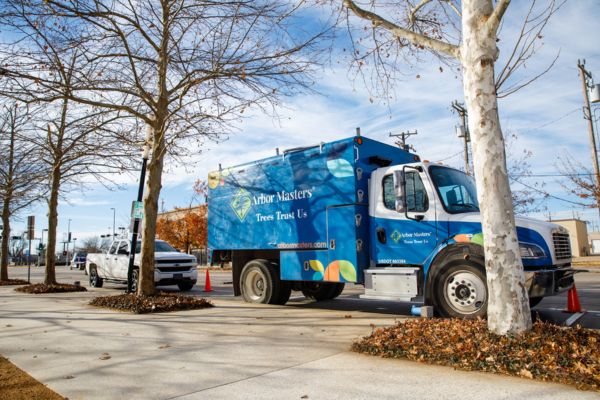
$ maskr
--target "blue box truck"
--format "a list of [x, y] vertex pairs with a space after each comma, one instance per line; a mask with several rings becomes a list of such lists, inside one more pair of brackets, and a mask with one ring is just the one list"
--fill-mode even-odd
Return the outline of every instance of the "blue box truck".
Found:
[[[234, 292], [248, 302], [286, 304], [292, 290], [299, 290], [307, 297], [317, 300], [333, 299], [342, 292], [345, 283], [362, 284], [365, 289], [362, 298], [417, 302], [432, 306], [441, 316], [468, 317], [484, 316], [487, 308], [487, 294], [480, 217], [474, 181], [469, 175], [450, 167], [420, 160], [419, 156], [389, 145], [358, 135], [346, 139], [288, 150], [269, 158], [211, 172], [208, 177], [208, 240], [210, 259], [213, 264], [227, 261], [232, 263]], [[573, 282], [569, 233], [558, 225], [526, 218], [516, 217], [517, 230], [531, 304], [536, 305], [541, 299], [571, 289]]]

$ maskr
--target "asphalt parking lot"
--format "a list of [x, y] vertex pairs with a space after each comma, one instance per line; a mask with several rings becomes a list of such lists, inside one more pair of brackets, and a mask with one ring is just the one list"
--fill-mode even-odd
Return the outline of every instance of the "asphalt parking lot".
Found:
[[[600, 329], [600, 267], [590, 267], [587, 272], [576, 273], [576, 286], [583, 313], [576, 315], [565, 312], [567, 305], [567, 293], [546, 298], [533, 309], [533, 317], [550, 322], [573, 325], [578, 324], [587, 328]], [[356, 311], [403, 316], [411, 316], [411, 308], [414, 303], [359, 299], [359, 295], [363, 293], [363, 288], [359, 285], [348, 285], [341, 296], [335, 300], [316, 303], [306, 300], [300, 292], [293, 292], [287, 306], [294, 307], [337, 310], [342, 311]], [[210, 275], [213, 292], [209, 293], [203, 291], [205, 284], [205, 270], [200, 270], [199, 275], [199, 282], [190, 293], [198, 296], [219, 298], [224, 300], [243, 301], [240, 297], [234, 297], [230, 270], [211, 270]], [[80, 281], [82, 285], [89, 287], [86, 276], [83, 271], [70, 270], [65, 266], [57, 266], [57, 274], [59, 281], [69, 283]], [[27, 278], [27, 267], [10, 268], [10, 278]], [[31, 281], [40, 281], [43, 277], [43, 268], [37, 267], [31, 267]], [[106, 283], [104, 287], [119, 290], [125, 290], [125, 285], [114, 283]], [[177, 291], [176, 286], [162, 288]]]

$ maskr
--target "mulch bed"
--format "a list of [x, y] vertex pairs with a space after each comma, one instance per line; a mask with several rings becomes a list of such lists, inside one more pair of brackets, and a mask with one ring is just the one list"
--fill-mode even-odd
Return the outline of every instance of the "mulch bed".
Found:
[[411, 319], [391, 327], [376, 329], [372, 334], [353, 343], [352, 351], [390, 358], [400, 358], [440, 365], [451, 366], [461, 370], [490, 372], [573, 385], [580, 389], [600, 391], [600, 332], [579, 327], [567, 328], [537, 321], [531, 331], [517, 336], [498, 336], [488, 331], [486, 320], [430, 319]]
[[153, 296], [139, 296], [135, 294], [125, 294], [109, 296], [103, 296], [94, 298], [89, 304], [94, 306], [132, 312], [137, 314], [176, 311], [198, 309], [213, 307], [213, 304], [205, 299], [168, 292], [159, 292]]
[[29, 293], [34, 294], [55, 293], [78, 292], [83, 292], [88, 290], [84, 287], [71, 284], [51, 284], [49, 285], [41, 283], [39, 284], [33, 284], [21, 287], [15, 289], [15, 291]]
[[0, 399], [23, 400], [37, 399], [52, 400], [65, 400], [66, 398], [57, 394], [14, 365], [4, 357], [0, 357]]
[[6, 280], [0, 280], [0, 286], [19, 285], [27, 285], [29, 284], [27, 281], [19, 279], [10, 279]]

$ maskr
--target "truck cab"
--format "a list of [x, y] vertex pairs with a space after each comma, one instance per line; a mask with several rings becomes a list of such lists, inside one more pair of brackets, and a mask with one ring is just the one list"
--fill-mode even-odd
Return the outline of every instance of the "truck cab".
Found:
[[[379, 298], [403, 300], [412, 300], [426, 293], [425, 303], [434, 303], [439, 310], [443, 306], [447, 315], [482, 315], [487, 298], [482, 251], [483, 239], [475, 183], [472, 177], [461, 171], [436, 163], [421, 162], [376, 169], [371, 175], [369, 206], [371, 242], [371, 259], [374, 265], [367, 272], [365, 298]], [[559, 225], [522, 217], [516, 217], [517, 234], [531, 305], [539, 303], [545, 296], [557, 294], [571, 287], [573, 282], [573, 271], [570, 267], [571, 256], [568, 232]], [[439, 280], [425, 279], [449, 268], [448, 264], [457, 261], [447, 255], [457, 249], [470, 256], [470, 262], [459, 262], [460, 266]], [[401, 281], [414, 283], [411, 290], [398, 290]], [[427, 290], [419, 290], [418, 282], [428, 282]]]
[[[209, 263], [232, 262], [234, 293], [249, 302], [286, 304], [292, 290], [300, 290], [306, 297], [316, 300], [332, 299], [339, 295], [347, 282], [366, 286], [362, 298], [416, 302], [433, 306], [439, 315], [471, 318], [486, 315], [488, 298], [481, 223], [476, 191], [472, 177], [460, 171], [443, 165], [421, 161], [418, 155], [362, 136], [356, 136], [336, 141], [287, 150], [272, 157], [211, 172], [208, 177], [208, 229]], [[550, 223], [516, 217], [517, 232], [531, 306], [537, 304], [543, 297], [557, 294], [572, 287], [574, 271], [570, 266], [571, 256], [568, 233], [562, 227]]]

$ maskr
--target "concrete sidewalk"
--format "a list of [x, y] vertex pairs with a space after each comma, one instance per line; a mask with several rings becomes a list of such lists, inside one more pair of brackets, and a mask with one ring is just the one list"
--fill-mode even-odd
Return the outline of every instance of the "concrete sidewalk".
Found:
[[14, 292], [12, 287], [0, 287], [0, 353], [55, 391], [71, 399], [396, 399], [586, 399], [599, 398], [596, 393], [579, 391], [572, 387], [488, 374], [456, 371], [451, 368], [431, 366], [407, 361], [381, 359], [347, 352], [351, 341], [372, 331], [371, 323], [379, 326], [393, 324], [397, 317], [392, 314], [332, 310], [303, 307], [298, 299], [293, 306], [268, 306], [247, 304], [227, 296], [212, 299], [217, 307], [210, 309], [151, 315], [134, 315], [89, 307], [87, 303], [93, 296], [117, 293], [115, 289], [95, 289], [86, 293], [31, 295]]

